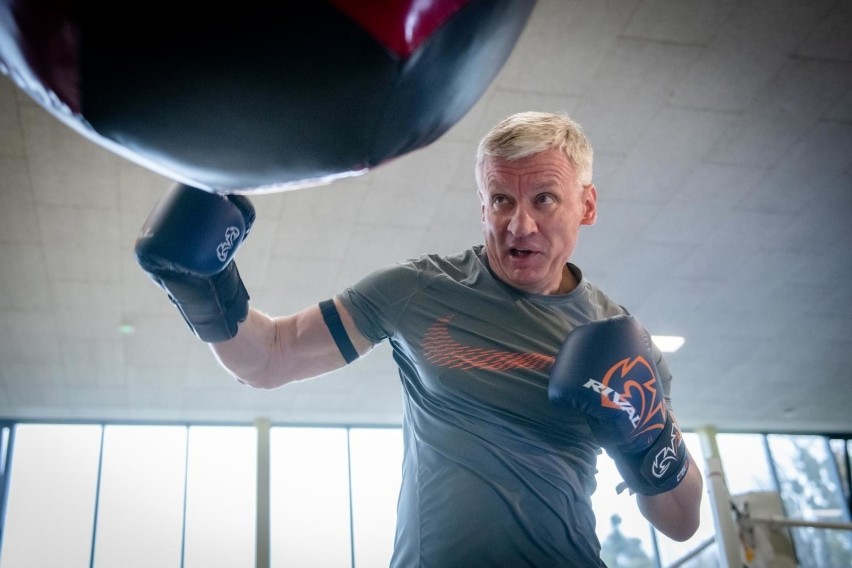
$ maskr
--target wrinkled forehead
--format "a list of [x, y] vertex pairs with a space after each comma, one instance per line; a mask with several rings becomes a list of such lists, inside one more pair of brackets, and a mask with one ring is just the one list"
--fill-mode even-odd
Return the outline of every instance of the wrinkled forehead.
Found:
[[479, 186], [481, 191], [507, 186], [519, 185], [528, 186], [550, 185], [567, 186], [575, 186], [578, 182], [578, 174], [576, 166], [564, 153], [557, 149], [552, 149], [520, 158], [513, 159], [497, 156], [485, 156], [482, 161], [479, 173]]

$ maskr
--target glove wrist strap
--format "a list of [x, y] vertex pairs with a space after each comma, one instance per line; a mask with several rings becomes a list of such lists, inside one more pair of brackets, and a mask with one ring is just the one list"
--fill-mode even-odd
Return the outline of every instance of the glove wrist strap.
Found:
[[653, 444], [645, 451], [633, 454], [608, 450], [627, 485], [632, 491], [646, 495], [654, 495], [669, 491], [678, 486], [686, 475], [689, 465], [685, 444], [679, 428], [669, 415], [661, 433]]
[[171, 300], [178, 308], [185, 321], [196, 336], [203, 341], [210, 343], [220, 342], [233, 338], [237, 332], [238, 324], [247, 318], [249, 295], [239, 275], [236, 265], [232, 260], [221, 272], [207, 278], [201, 278], [181, 274], [159, 275], [157, 281], [167, 291]]

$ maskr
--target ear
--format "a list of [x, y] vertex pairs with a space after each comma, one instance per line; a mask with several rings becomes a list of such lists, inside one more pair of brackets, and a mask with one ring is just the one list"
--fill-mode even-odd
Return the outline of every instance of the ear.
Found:
[[583, 202], [584, 200], [585, 213], [581, 220], [581, 224], [588, 225], [592, 225], [595, 223], [597, 216], [597, 197], [595, 185], [593, 183], [583, 187], [584, 195]]

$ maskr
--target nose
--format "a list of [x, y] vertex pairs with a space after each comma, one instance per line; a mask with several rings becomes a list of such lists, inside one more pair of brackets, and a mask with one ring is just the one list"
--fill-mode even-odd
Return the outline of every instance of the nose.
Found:
[[535, 220], [524, 207], [518, 205], [512, 213], [510, 220], [509, 219], [508, 231], [516, 237], [524, 237], [533, 234], [536, 230], [536, 224]]

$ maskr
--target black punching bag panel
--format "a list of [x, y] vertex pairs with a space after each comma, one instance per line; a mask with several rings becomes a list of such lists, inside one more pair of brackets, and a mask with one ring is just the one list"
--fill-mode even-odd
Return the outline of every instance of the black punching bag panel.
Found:
[[276, 3], [247, 0], [230, 5], [152, 0], [135, 4], [97, 0], [0, 0], [0, 69], [55, 116], [90, 139], [127, 158], [182, 183], [222, 193], [282, 190], [320, 184], [336, 178], [356, 175], [433, 142], [460, 120], [481, 96], [507, 60], [534, 6], [535, 0], [389, 0], [369, 2], [342, 0]]

